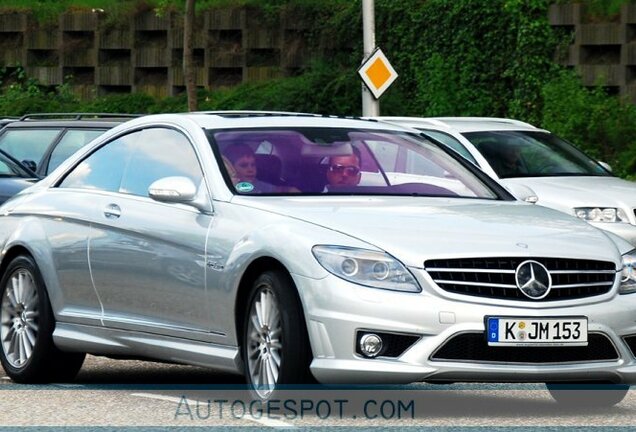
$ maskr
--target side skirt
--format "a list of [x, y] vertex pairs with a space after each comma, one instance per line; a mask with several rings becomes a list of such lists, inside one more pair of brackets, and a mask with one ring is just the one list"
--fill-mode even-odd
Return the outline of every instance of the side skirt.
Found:
[[236, 373], [241, 373], [242, 369], [238, 347], [214, 344], [192, 340], [146, 333], [84, 325], [58, 322], [53, 335], [54, 342], [57, 347], [64, 351], [84, 352], [99, 355], [111, 355], [135, 358], [155, 359], [167, 362], [208, 367], [219, 370]]

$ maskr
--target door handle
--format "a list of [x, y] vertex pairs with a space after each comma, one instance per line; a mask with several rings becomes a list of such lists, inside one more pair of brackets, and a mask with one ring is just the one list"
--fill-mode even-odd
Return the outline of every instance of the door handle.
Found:
[[105, 217], [111, 219], [116, 219], [120, 217], [121, 215], [121, 210], [119, 206], [115, 204], [110, 204], [105, 207], [105, 208], [103, 212]]

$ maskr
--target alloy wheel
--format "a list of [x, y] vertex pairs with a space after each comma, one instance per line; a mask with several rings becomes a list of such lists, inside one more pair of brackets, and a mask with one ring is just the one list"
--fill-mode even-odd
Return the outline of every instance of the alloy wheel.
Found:
[[38, 323], [39, 312], [38, 307], [38, 295], [33, 276], [27, 269], [21, 268], [15, 270], [8, 280], [1, 301], [1, 308], [0, 339], [6, 359], [11, 366], [17, 369], [23, 368], [31, 357], [35, 346], [39, 328]]
[[263, 286], [258, 288], [250, 309], [248, 325], [248, 342], [247, 346], [248, 368], [250, 379], [258, 396], [264, 399], [268, 398], [274, 390], [279, 378], [281, 363], [282, 342], [281, 338], [282, 332], [282, 325], [280, 311], [276, 297], [269, 287]]

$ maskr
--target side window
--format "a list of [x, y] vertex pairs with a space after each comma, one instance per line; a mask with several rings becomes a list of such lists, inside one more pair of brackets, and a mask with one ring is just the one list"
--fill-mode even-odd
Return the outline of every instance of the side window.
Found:
[[141, 137], [136, 146], [134, 153], [126, 170], [121, 185], [121, 192], [142, 196], [147, 196], [149, 186], [155, 181], [164, 177], [179, 176], [190, 178], [197, 187], [201, 183], [203, 176], [196, 154], [189, 140], [181, 133], [171, 129], [157, 128], [143, 130]]
[[468, 150], [455, 138], [445, 133], [435, 131], [425, 130], [421, 130], [425, 135], [430, 137], [438, 141], [447, 146], [474, 164], [478, 166], [477, 162]]
[[60, 133], [61, 129], [16, 129], [8, 131], [0, 137], [0, 148], [7, 153], [19, 161], [29, 160], [39, 164], [42, 158], [52, 142], [55, 140]]
[[69, 130], [62, 138], [51, 154], [46, 172], [46, 174], [50, 173], [75, 152], [88, 143], [105, 132], [105, 130]]
[[103, 190], [115, 192], [119, 191], [124, 170], [129, 161], [133, 149], [142, 132], [135, 132], [130, 134], [120, 137], [108, 143], [90, 155], [72, 170], [64, 179], [59, 186], [63, 188], [77, 188]]
[[398, 146], [392, 143], [380, 141], [366, 141], [366, 143], [369, 147], [378, 161], [384, 171], [393, 172], [397, 171]]
[[437, 164], [432, 162], [429, 158], [427, 158], [420, 153], [409, 150], [407, 150], [406, 157], [406, 166], [405, 173], [410, 174], [439, 177], [444, 177], [444, 169]]

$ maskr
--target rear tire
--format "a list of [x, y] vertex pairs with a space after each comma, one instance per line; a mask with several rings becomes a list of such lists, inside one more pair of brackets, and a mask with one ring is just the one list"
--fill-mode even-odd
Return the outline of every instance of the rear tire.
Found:
[[55, 328], [55, 320], [43, 279], [36, 264], [30, 256], [22, 255], [13, 259], [8, 266], [0, 282], [0, 362], [9, 377], [14, 381], [20, 383], [43, 383], [72, 380], [80, 369], [85, 357], [85, 353], [70, 353], [62, 352], [54, 345], [52, 335]]
[[282, 385], [311, 383], [313, 379], [309, 371], [309, 365], [312, 357], [302, 307], [292, 280], [285, 272], [273, 270], [264, 272], [255, 280], [246, 305], [241, 348], [246, 379], [254, 399], [266, 400], [271, 399]]
[[630, 386], [621, 384], [589, 383], [548, 383], [546, 386], [551, 395], [560, 405], [570, 408], [609, 408], [621, 402], [627, 394]]

